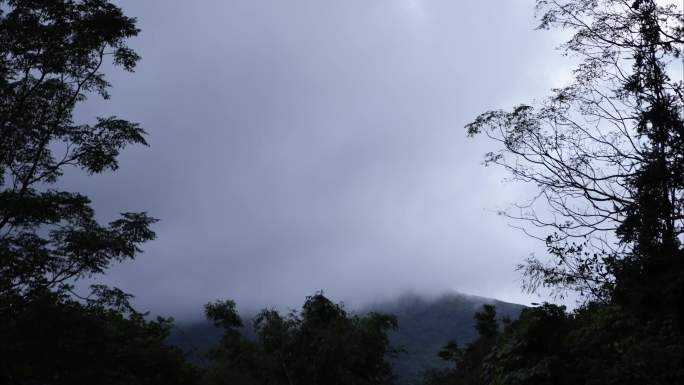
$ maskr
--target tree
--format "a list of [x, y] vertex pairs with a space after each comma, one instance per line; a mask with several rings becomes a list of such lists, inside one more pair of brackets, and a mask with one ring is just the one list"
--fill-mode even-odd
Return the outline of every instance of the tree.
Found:
[[232, 301], [220, 302], [207, 305], [206, 312], [208, 318], [224, 328], [225, 333], [217, 346], [210, 353], [211, 364], [206, 373], [204, 384], [282, 384], [287, 385], [308, 384], [392, 384], [391, 368], [385, 359], [394, 352], [389, 346], [387, 332], [397, 326], [396, 318], [385, 314], [373, 313], [362, 316], [348, 314], [341, 305], [333, 303], [320, 292], [306, 299], [301, 312], [291, 312], [285, 315], [271, 309], [262, 310], [253, 321], [257, 337], [256, 341], [249, 341], [241, 335], [239, 329], [242, 324]]
[[243, 323], [236, 308], [235, 302], [231, 300], [219, 301], [205, 305], [205, 315], [207, 319], [213, 322], [214, 326], [222, 328], [224, 333], [218, 342], [207, 355], [211, 363], [203, 375], [201, 383], [210, 385], [216, 384], [246, 385], [271, 383], [268, 378], [258, 345], [242, 336]]
[[[532, 233], [545, 241], [554, 261], [548, 265], [534, 258], [522, 267], [528, 278], [529, 290], [544, 286], [561, 290], [577, 290], [595, 300], [606, 301], [616, 296], [631, 296], [636, 292], [659, 288], [658, 281], [677, 279], [681, 290], [681, 278], [665, 279], [666, 270], [674, 268], [681, 277], [682, 258], [679, 238], [684, 232], [684, 126], [682, 122], [683, 90], [673, 62], [682, 58], [683, 22], [681, 11], [673, 4], [665, 4], [652, 0], [627, 1], [623, 0], [539, 0], [536, 7], [542, 15], [540, 29], [555, 27], [575, 31], [563, 48], [567, 53], [582, 60], [574, 71], [574, 81], [568, 86], [553, 90], [553, 95], [537, 106], [521, 105], [510, 111], [492, 111], [481, 115], [466, 128], [471, 136], [482, 132], [502, 144], [501, 150], [487, 154], [485, 162], [504, 166], [515, 179], [536, 184], [540, 192], [531, 201], [516, 205], [505, 214], [527, 223], [551, 233]], [[627, 287], [645, 278], [649, 283], [639, 289]]]
[[155, 237], [149, 226], [156, 221], [144, 213], [125, 213], [107, 225], [98, 223], [88, 198], [76, 192], [62, 191], [55, 187], [66, 167], [77, 167], [90, 175], [116, 169], [119, 152], [130, 144], [145, 144], [145, 133], [139, 125], [113, 116], [102, 117], [92, 124], [74, 122], [74, 108], [88, 96], [97, 95], [107, 99], [109, 86], [102, 68], [109, 62], [131, 72], [140, 58], [125, 42], [139, 33], [135, 21], [107, 0], [0, 0], [0, 335], [0, 383], [99, 383], [103, 384], [177, 382], [187, 380], [182, 355], [164, 345], [170, 320], [147, 321], [144, 315], [131, 308], [128, 295], [119, 289], [94, 284], [90, 293], [75, 293], [73, 284], [80, 279], [104, 273], [112, 263], [134, 258], [140, 250], [140, 244]]
[[116, 169], [118, 152], [128, 144], [145, 144], [144, 132], [137, 124], [113, 117], [99, 118], [95, 124], [77, 124], [72, 120], [75, 105], [94, 92], [106, 98], [109, 86], [101, 69], [105, 61], [112, 57], [114, 63], [132, 72], [139, 57], [124, 42], [138, 33], [134, 19], [124, 16], [120, 9], [106, 1], [65, 1], [1, 1], [0, 20], [2, 37], [0, 63], [0, 185], [0, 244], [1, 248], [0, 293], [4, 295], [24, 295], [36, 290], [63, 290], [75, 279], [103, 272], [112, 262], [133, 258], [139, 250], [138, 245], [155, 237], [149, 226], [155, 220], [142, 213], [126, 213], [106, 226], [96, 223], [89, 199], [78, 193], [59, 191], [53, 188], [67, 166], [76, 166], [91, 174]]
[[161, 317], [151, 321], [143, 314], [92, 302], [85, 304], [56, 293], [44, 293], [13, 304], [16, 308], [9, 317], [0, 320], [0, 384], [104, 384], [109, 385], [142, 384], [148, 385], [167, 384], [187, 385], [195, 383], [198, 370], [185, 363], [185, 355], [179, 349], [171, 348], [165, 343], [173, 323]]
[[496, 310], [494, 305], [485, 304], [481, 312], [477, 312], [474, 317], [476, 321], [476, 329], [481, 337], [486, 338], [490, 338], [495, 336], [498, 332], [498, 322], [496, 319]]
[[[676, 5], [654, 0], [537, 0], [537, 8], [541, 15], [541, 29], [557, 27], [575, 32], [562, 48], [580, 59], [571, 85], [553, 91], [553, 95], [537, 106], [521, 105], [509, 111], [489, 111], [467, 126], [470, 136], [483, 133], [501, 144], [501, 150], [487, 154], [485, 163], [503, 166], [516, 180], [533, 183], [539, 188], [539, 194], [503, 213], [521, 222], [522, 229], [546, 243], [551, 259], [547, 264], [533, 257], [521, 266], [527, 278], [526, 288], [533, 291], [546, 286], [561, 295], [568, 290], [578, 290], [586, 302], [570, 313], [563, 307], [546, 303], [526, 309], [500, 333], [486, 333], [469, 346], [484, 346], [484, 353], [467, 350], [458, 357], [455, 370], [430, 384], [668, 384], [684, 382], [684, 308], [684, 255], [680, 241], [684, 232], [684, 85], [674, 64], [683, 58], [684, 17]], [[468, 376], [468, 367], [480, 368], [475, 376]], [[484, 312], [477, 320], [493, 319]]]
[[[482, 309], [474, 314], [475, 327], [478, 332], [478, 338], [461, 348], [456, 341], [449, 341], [440, 351], [438, 355], [441, 359], [449, 363], [450, 367], [444, 369], [432, 370], [424, 374], [423, 385], [470, 385], [490, 383], [482, 373], [486, 372], [487, 359], [495, 347], [496, 341], [500, 338], [499, 323], [496, 317], [496, 310], [493, 305], [485, 304]], [[504, 319], [506, 326], [508, 321]]]

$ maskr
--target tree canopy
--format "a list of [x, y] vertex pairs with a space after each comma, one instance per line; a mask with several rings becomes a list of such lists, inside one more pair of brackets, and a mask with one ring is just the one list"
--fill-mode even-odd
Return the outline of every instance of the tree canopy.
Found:
[[[684, 35], [682, 8], [655, 0], [537, 0], [541, 29], [560, 28], [574, 33], [561, 49], [580, 60], [570, 85], [554, 90], [550, 97], [537, 105], [519, 105], [510, 110], [484, 112], [466, 127], [470, 135], [484, 134], [501, 144], [500, 150], [486, 154], [486, 162], [504, 167], [517, 180], [537, 185], [539, 193], [529, 201], [515, 205], [503, 214], [520, 221], [522, 229], [546, 242], [549, 255], [548, 262], [533, 257], [520, 266], [527, 278], [526, 288], [532, 291], [545, 287], [562, 296], [569, 290], [579, 291], [582, 304], [570, 313], [562, 306], [543, 304], [524, 310], [519, 318], [500, 329], [479, 323], [480, 338], [461, 351], [455, 343], [446, 346], [444, 357], [455, 362], [452, 368], [426, 378], [428, 384], [668, 384], [684, 382], [684, 259], [681, 242], [684, 227], [684, 118], [684, 85], [680, 76]], [[490, 309], [486, 309], [475, 318], [491, 320]]]
[[530, 201], [517, 204], [506, 214], [531, 225], [524, 228], [545, 241], [557, 264], [546, 265], [534, 259], [526, 268], [532, 288], [542, 285], [580, 291], [594, 298], [607, 298], [614, 293], [617, 276], [641, 268], [627, 265], [634, 263], [642, 267], [661, 256], [673, 263], [681, 258], [673, 258], [679, 249], [682, 227], [682, 143], [684, 132], [681, 127], [682, 85], [676, 64], [681, 57], [683, 22], [680, 9], [654, 1], [572, 1], [537, 1], [541, 29], [556, 28], [573, 31], [573, 36], [561, 47], [566, 53], [579, 59], [571, 84], [553, 91], [551, 96], [537, 105], [520, 105], [509, 111], [491, 111], [481, 115], [466, 127], [470, 135], [484, 133], [502, 144], [501, 150], [487, 154], [485, 162], [504, 166], [515, 179], [536, 184], [540, 192]]
[[220, 301], [206, 306], [206, 316], [217, 325], [224, 328], [225, 332], [219, 343], [210, 354], [211, 363], [204, 377], [204, 383], [209, 385], [230, 384], [282, 384], [286, 385], [347, 384], [393, 384], [391, 367], [387, 360], [396, 352], [390, 347], [387, 332], [397, 327], [397, 322], [394, 316], [378, 313], [370, 313], [362, 316], [349, 314], [342, 305], [333, 303], [320, 292], [307, 298], [300, 312], [292, 311], [284, 315], [273, 309], [265, 309], [258, 314], [253, 325], [257, 337], [255, 342], [248, 340], [240, 332], [242, 322], [232, 301]]
[[[573, 34], [561, 49], [579, 59], [571, 84], [555, 90], [543, 102], [483, 113], [465, 128], [470, 136], [484, 134], [500, 144], [500, 150], [486, 154], [486, 163], [504, 167], [515, 179], [538, 186], [538, 195], [504, 212], [526, 231], [546, 243], [549, 259], [531, 258], [521, 265], [528, 291], [548, 288], [561, 297], [569, 290], [579, 292], [583, 302], [574, 310], [547, 303], [525, 309], [517, 320], [500, 319], [494, 306], [486, 305], [474, 317], [479, 338], [463, 345], [451, 340], [439, 354], [451, 367], [426, 374], [425, 384], [684, 384], [684, 186], [684, 83], [677, 64], [684, 59], [684, 9], [659, 0], [537, 0], [541, 29], [560, 28]], [[209, 354], [209, 365], [201, 369], [188, 364], [182, 352], [166, 344], [173, 320], [154, 318], [133, 308], [130, 295], [120, 289], [95, 283], [86, 290], [76, 284], [86, 278], [96, 281], [112, 264], [136, 258], [145, 242], [154, 239], [154, 219], [144, 212], [124, 213], [108, 223], [99, 223], [88, 196], [59, 188], [60, 178], [69, 166], [90, 175], [117, 170], [120, 151], [131, 145], [147, 145], [145, 131], [136, 123], [111, 115], [96, 118], [94, 122], [76, 122], [74, 108], [89, 97], [109, 98], [105, 67], [133, 71], [140, 58], [126, 43], [140, 32], [135, 21], [109, 0], [0, 0], [0, 384], [189, 384], [378, 385], [394, 383], [389, 359], [398, 351], [389, 344], [388, 333], [397, 327], [396, 317], [382, 313], [354, 314], [319, 293], [307, 298], [300, 311], [262, 310], [253, 322], [254, 339], [247, 338], [235, 303], [229, 300], [206, 304], [205, 316], [224, 332]]]
[[140, 245], [156, 236], [149, 226], [156, 221], [145, 213], [125, 213], [107, 224], [98, 223], [89, 198], [79, 193], [60, 190], [57, 183], [67, 167], [78, 168], [89, 174], [117, 170], [117, 156], [127, 145], [146, 144], [144, 131], [138, 124], [113, 116], [101, 117], [90, 123], [74, 122], [74, 108], [90, 96], [108, 97], [109, 84], [103, 71], [107, 62], [132, 72], [140, 57], [125, 43], [139, 32], [134, 19], [123, 14], [120, 8], [106, 0], [1, 0], [0, 5], [0, 341], [0, 382], [10, 384], [72, 384], [83, 383], [120, 384], [187, 383], [194, 375], [194, 369], [186, 365], [181, 351], [168, 347], [164, 342], [171, 325], [168, 319], [149, 320], [129, 305], [130, 294], [95, 283], [88, 292], [77, 292], [74, 285], [78, 280], [102, 274], [114, 263], [134, 258], [140, 251]]

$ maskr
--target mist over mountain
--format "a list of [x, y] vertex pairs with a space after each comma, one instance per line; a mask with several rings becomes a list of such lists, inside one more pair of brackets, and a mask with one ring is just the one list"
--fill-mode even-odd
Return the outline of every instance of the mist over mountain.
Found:
[[[383, 300], [355, 309], [347, 309], [359, 315], [373, 311], [397, 315], [399, 325], [398, 329], [389, 333], [390, 339], [393, 346], [402, 350], [398, 357], [392, 360], [394, 373], [400, 385], [411, 384], [419, 380], [427, 370], [441, 368], [446, 365], [437, 356], [440, 349], [450, 340], [457, 341], [460, 346], [477, 338], [477, 334], [473, 317], [474, 313], [480, 310], [485, 303], [495, 305], [500, 318], [517, 318], [524, 306], [488, 298], [463, 294], [454, 292], [436, 296], [430, 296], [411, 293], [407, 293], [390, 300]], [[207, 321], [197, 319], [177, 325], [168, 343], [179, 346], [188, 354], [191, 361], [201, 365], [207, 363], [203, 356], [224, 332]], [[256, 338], [251, 323], [254, 313], [242, 314], [244, 326], [243, 333], [249, 338]]]
[[473, 340], [477, 337], [473, 316], [475, 312], [481, 310], [483, 304], [494, 304], [500, 317], [517, 318], [524, 306], [487, 298], [456, 293], [451, 293], [436, 297], [422, 296], [415, 294], [406, 294], [393, 301], [375, 304], [368, 309], [397, 315], [399, 322], [399, 327], [397, 331], [389, 333], [394, 346], [402, 348], [406, 351], [394, 360], [394, 372], [401, 384], [409, 384], [419, 379], [426, 370], [444, 366], [443, 362], [438, 358], [437, 354], [447, 341], [453, 340], [462, 345]]

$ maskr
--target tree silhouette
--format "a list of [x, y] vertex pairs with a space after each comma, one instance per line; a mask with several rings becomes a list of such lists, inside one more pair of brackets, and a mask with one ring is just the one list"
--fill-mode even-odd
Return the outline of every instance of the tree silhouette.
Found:
[[540, 192], [528, 202], [516, 205], [505, 214], [532, 225], [523, 227], [529, 232], [545, 241], [554, 260], [549, 265], [533, 258], [523, 267], [528, 277], [529, 290], [542, 286], [577, 290], [595, 299], [605, 300], [615, 293], [618, 278], [643, 267], [655, 259], [664, 258], [673, 264], [680, 249], [679, 238], [684, 231], [684, 178], [682, 171], [684, 156], [684, 130], [680, 113], [683, 106], [682, 82], [674, 65], [682, 56], [682, 12], [673, 5], [660, 5], [655, 1], [600, 0], [596, 1], [553, 1], [539, 0], [536, 7], [542, 15], [540, 28], [559, 28], [574, 31], [574, 35], [562, 46], [566, 53], [581, 59], [571, 84], [553, 91], [553, 95], [537, 106], [521, 105], [510, 111], [492, 111], [481, 115], [466, 128], [471, 136], [482, 132], [502, 144], [501, 150], [487, 154], [485, 162], [504, 166], [516, 180], [534, 183]]
[[102, 69], [108, 62], [132, 72], [140, 57], [125, 44], [128, 39], [137, 35], [136, 21], [107, 0], [1, 0], [0, 5], [0, 341], [0, 382], [9, 384], [140, 383], [187, 383], [193, 376], [192, 369], [185, 366], [181, 352], [165, 346], [164, 340], [170, 329], [170, 320], [149, 321], [129, 305], [130, 296], [119, 289], [93, 284], [89, 293], [76, 293], [74, 283], [80, 279], [104, 273], [111, 264], [136, 257], [141, 243], [155, 238], [150, 226], [155, 220], [144, 213], [125, 213], [108, 224], [98, 223], [88, 197], [78, 193], [58, 190], [57, 183], [67, 167], [77, 167], [90, 174], [118, 169], [118, 153], [129, 144], [146, 144], [140, 125], [113, 116], [101, 117], [91, 124], [74, 121], [74, 108], [88, 96], [99, 95], [107, 100], [109, 85]]
[[225, 332], [219, 343], [209, 354], [212, 362], [205, 375], [203, 383], [208, 385], [231, 384], [281, 384], [285, 385], [310, 384], [392, 384], [391, 368], [386, 359], [394, 353], [394, 349], [390, 348], [387, 332], [397, 327], [396, 317], [373, 312], [362, 316], [348, 314], [342, 305], [333, 303], [320, 292], [307, 298], [300, 312], [292, 311], [284, 316], [275, 310], [265, 309], [258, 314], [254, 321], [254, 329], [257, 336], [256, 341], [250, 341], [243, 337], [239, 330], [242, 324], [232, 301], [219, 302], [205, 306], [207, 317], [218, 326], [222, 326]]
[[505, 167], [516, 180], [535, 184], [540, 190], [537, 196], [504, 212], [532, 235], [545, 241], [551, 258], [547, 264], [533, 257], [521, 266], [527, 279], [525, 288], [533, 291], [546, 286], [561, 295], [568, 290], [579, 290], [585, 302], [571, 313], [561, 306], [544, 303], [525, 309], [518, 319], [507, 324], [501, 332], [488, 332], [491, 318], [487, 309], [477, 317], [481, 337], [456, 357], [455, 368], [428, 378], [426, 384], [569, 384], [668, 384], [684, 382], [684, 307], [684, 256], [680, 240], [684, 231], [684, 154], [683, 85], [677, 64], [682, 58], [684, 20], [677, 6], [654, 0], [537, 0], [537, 8], [541, 15], [541, 28], [557, 27], [575, 32], [564, 46], [565, 52], [581, 59], [570, 85], [553, 91], [552, 96], [536, 106], [520, 105], [509, 111], [492, 111], [481, 115], [466, 127], [470, 135], [483, 133], [501, 144], [501, 150], [487, 154], [485, 162]]

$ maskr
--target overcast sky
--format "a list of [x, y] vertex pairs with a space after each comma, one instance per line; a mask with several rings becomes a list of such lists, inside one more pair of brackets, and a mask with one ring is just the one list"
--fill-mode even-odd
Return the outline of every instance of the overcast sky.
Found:
[[80, 119], [113, 114], [141, 123], [149, 133], [150, 147], [129, 148], [122, 154], [120, 171], [93, 177], [70, 173], [65, 182], [91, 196], [102, 220], [110, 220], [120, 211], [146, 211], [162, 220], [154, 226], [159, 239], [146, 244], [140, 258], [112, 269], [107, 281], [135, 294], [139, 307], [179, 317], [200, 316], [202, 303], [220, 298], [233, 298], [245, 309], [271, 305], [298, 306], [306, 296], [321, 288], [333, 298], [354, 305], [386, 298], [408, 291], [430, 294], [457, 291], [527, 304], [537, 298], [521, 294], [515, 265], [532, 252], [543, 253], [541, 245], [508, 226], [494, 211], [528, 195], [531, 188], [502, 184], [503, 171], [482, 166], [483, 153], [494, 147], [484, 139], [467, 139], [463, 126], [487, 109], [504, 108], [541, 97], [568, 77], [566, 64], [555, 48], [562, 40], [549, 31], [535, 31], [533, 0], [197, 0], [119, 0], [127, 15], [138, 17], [142, 34], [131, 42], [143, 58], [135, 74], [111, 71], [112, 99], [106, 103], [93, 99], [79, 109]]

